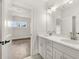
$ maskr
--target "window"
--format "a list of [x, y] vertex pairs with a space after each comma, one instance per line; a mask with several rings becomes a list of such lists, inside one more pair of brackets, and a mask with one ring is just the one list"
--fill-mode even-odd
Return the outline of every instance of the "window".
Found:
[[8, 21], [8, 27], [19, 28], [27, 28], [27, 22], [21, 21]]

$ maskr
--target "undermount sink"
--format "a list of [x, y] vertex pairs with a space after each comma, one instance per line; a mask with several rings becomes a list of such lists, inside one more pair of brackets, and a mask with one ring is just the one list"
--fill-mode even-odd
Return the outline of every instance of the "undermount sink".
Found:
[[64, 39], [61, 41], [72, 44], [77, 44], [78, 45], [79, 44], [79, 40], [70, 40]]
[[53, 35], [45, 34], [46, 37], [52, 36]]

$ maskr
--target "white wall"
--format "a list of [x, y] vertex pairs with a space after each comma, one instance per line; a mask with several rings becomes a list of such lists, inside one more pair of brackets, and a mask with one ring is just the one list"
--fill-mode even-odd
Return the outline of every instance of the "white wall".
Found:
[[41, 33], [44, 34], [46, 33], [46, 10], [44, 6], [39, 6], [41, 7], [35, 8], [33, 10], [33, 19], [32, 24], [33, 22], [32, 27], [32, 55], [33, 55], [39, 52], [38, 49], [38, 45], [37, 34]]
[[46, 17], [46, 11], [45, 7], [42, 7], [37, 9], [38, 12], [36, 13], [38, 13], [37, 18], [37, 33], [40, 33], [45, 34], [46, 32], [46, 20], [47, 22]]

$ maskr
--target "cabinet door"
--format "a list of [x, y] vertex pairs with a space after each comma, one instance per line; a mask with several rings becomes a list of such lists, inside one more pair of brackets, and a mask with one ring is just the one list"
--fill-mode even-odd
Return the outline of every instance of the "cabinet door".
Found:
[[47, 54], [45, 59], [53, 59], [52, 56], [52, 55]]
[[63, 59], [63, 55], [62, 52], [61, 52], [58, 50], [54, 48], [53, 49], [53, 59]]
[[46, 58], [44, 59], [53, 59], [52, 54], [53, 49], [52, 51], [53, 48], [52, 45], [53, 45], [51, 40], [48, 40], [47, 38], [46, 43]]
[[39, 41], [39, 52], [41, 56], [45, 59], [45, 56], [46, 52], [45, 54], [46, 49], [45, 51], [46, 46], [45, 48], [46, 43], [45, 45], [45, 39], [44, 38], [40, 38]]
[[62, 59], [77, 59], [75, 58], [74, 58], [68, 55], [64, 54], [64, 58]]

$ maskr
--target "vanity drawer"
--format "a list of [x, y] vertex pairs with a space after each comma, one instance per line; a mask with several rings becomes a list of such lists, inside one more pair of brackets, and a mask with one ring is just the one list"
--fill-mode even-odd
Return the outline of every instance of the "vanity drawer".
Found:
[[50, 54], [48, 55], [52, 56], [52, 51], [46, 51], [46, 54]]
[[57, 49], [63, 53], [64, 53], [73, 57], [76, 59], [78, 58], [79, 59], [79, 50], [77, 50], [75, 49], [65, 45], [60, 43], [53, 42], [53, 47]]
[[61, 51], [65, 48], [64, 47], [63, 45], [59, 43], [53, 42], [53, 47]]
[[47, 46], [48, 46], [52, 47], [52, 43], [54, 43], [50, 40], [47, 40]]
[[53, 48], [49, 46], [48, 45], [46, 50], [50, 53], [51, 53]]
[[53, 59], [52, 55], [47, 54], [46, 57], [46, 59]]

